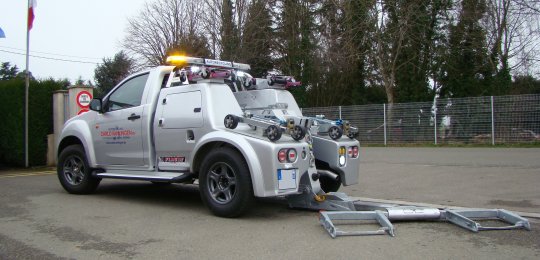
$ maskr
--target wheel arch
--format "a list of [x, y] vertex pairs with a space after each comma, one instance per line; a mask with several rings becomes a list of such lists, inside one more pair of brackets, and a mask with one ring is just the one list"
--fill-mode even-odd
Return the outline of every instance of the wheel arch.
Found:
[[92, 139], [92, 135], [88, 123], [83, 120], [75, 120], [67, 122], [57, 142], [57, 148], [56, 152], [57, 158], [63, 150], [70, 145], [77, 144], [81, 145], [87, 157], [88, 163], [92, 168], [96, 168], [96, 161]]
[[[58, 145], [57, 151], [57, 155], [55, 156], [59, 156], [62, 151], [67, 147], [71, 145], [78, 145], [76, 144], [83, 146], [84, 149], [84, 144], [82, 142], [78, 137], [74, 136], [67, 136], [63, 138]], [[87, 151], [86, 150], [86, 149], [83, 150]]]
[[255, 152], [251, 146], [246, 140], [235, 138], [227, 138], [225, 135], [219, 138], [215, 137], [207, 137], [206, 140], [201, 140], [194, 150], [193, 162], [191, 166], [191, 172], [198, 174], [206, 156], [210, 150], [220, 147], [229, 147], [239, 153], [245, 161], [248, 167], [250, 173], [254, 194], [257, 197], [263, 196], [264, 192], [263, 179], [257, 175], [262, 172], [260, 164]]

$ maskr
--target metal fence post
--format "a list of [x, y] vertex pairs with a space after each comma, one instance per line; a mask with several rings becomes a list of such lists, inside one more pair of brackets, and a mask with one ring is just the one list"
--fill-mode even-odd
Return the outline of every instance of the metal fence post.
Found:
[[339, 106], [339, 118], [341, 121], [342, 117], [342, 108], [343, 107]]
[[384, 123], [383, 121], [384, 135], [384, 144], [386, 147], [387, 143], [387, 132], [386, 125], [387, 127], [386, 122], [386, 105], [384, 102], [383, 107], [383, 117]]
[[438, 144], [437, 135], [437, 108], [435, 105], [434, 114], [434, 144], [436, 145]]
[[495, 129], [494, 112], [494, 98], [495, 97], [491, 96], [491, 125], [492, 133], [491, 132], [492, 139], [492, 145], [495, 145]]

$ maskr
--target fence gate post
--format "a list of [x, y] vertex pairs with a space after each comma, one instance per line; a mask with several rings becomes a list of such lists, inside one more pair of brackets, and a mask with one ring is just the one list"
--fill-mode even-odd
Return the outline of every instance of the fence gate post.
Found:
[[342, 117], [342, 108], [343, 107], [339, 106], [339, 118], [341, 121]]
[[383, 117], [384, 123], [383, 121], [384, 137], [384, 144], [386, 147], [387, 143], [387, 130], [386, 125], [387, 127], [386, 122], [386, 105], [384, 102], [383, 107]]
[[491, 96], [491, 127], [492, 145], [495, 145], [495, 130], [494, 111], [494, 98], [495, 97]]

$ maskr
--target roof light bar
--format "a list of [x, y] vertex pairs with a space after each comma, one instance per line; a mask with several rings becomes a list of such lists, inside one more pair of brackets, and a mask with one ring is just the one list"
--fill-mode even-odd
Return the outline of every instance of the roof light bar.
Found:
[[166, 60], [166, 62], [174, 65], [193, 64], [204, 64], [204, 59], [200, 58], [189, 57], [185, 56], [179, 56], [176, 55], [172, 56], [168, 56]]
[[166, 62], [172, 65], [200, 65], [214, 67], [219, 67], [232, 69], [243, 70], [250, 70], [250, 65], [241, 63], [234, 63], [229, 61], [225, 61], [210, 59], [198, 58], [183, 56], [179, 56], [175, 55], [173, 56], [167, 56]]

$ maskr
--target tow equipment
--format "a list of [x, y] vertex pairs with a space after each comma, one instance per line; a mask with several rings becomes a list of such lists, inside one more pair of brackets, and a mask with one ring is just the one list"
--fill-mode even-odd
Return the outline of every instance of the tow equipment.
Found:
[[[395, 236], [395, 228], [390, 221], [443, 221], [451, 223], [473, 232], [493, 230], [502, 230], [521, 229], [532, 230], [528, 220], [516, 214], [503, 209], [442, 209], [411, 206], [389, 205], [379, 205], [358, 201], [354, 202], [355, 208], [350, 211], [322, 211], [318, 214], [320, 223], [333, 239], [339, 236], [372, 235], [382, 235], [387, 234], [391, 236]], [[354, 223], [365, 221], [375, 221], [381, 226], [378, 230], [364, 231], [344, 230], [339, 228], [333, 221], [357, 221]], [[509, 224], [504, 226], [483, 226], [477, 220], [494, 220]]]
[[[314, 182], [323, 174], [333, 176], [333, 173], [323, 170], [319, 170], [308, 175], [302, 175], [299, 185], [301, 193], [286, 196], [290, 208], [298, 208], [318, 210], [320, 223], [333, 239], [339, 236], [374, 235], [388, 235], [395, 236], [395, 229], [391, 221], [442, 221], [451, 223], [473, 232], [489, 230], [531, 229], [529, 221], [519, 215], [503, 209], [432, 208], [426, 207], [376, 203], [354, 200], [344, 193], [336, 192], [323, 193], [315, 192], [319, 187], [314, 187]], [[344, 135], [351, 139], [358, 137], [358, 129], [345, 120], [328, 120], [322, 115], [311, 117], [277, 115], [277, 111], [284, 111], [288, 109], [287, 104], [279, 103], [267, 107], [253, 108], [242, 107], [243, 115], [227, 115], [224, 119], [224, 126], [229, 129], [235, 129], [239, 123], [247, 124], [254, 129], [259, 128], [263, 129], [263, 135], [273, 142], [279, 141], [283, 133], [291, 136], [294, 140], [299, 141], [305, 138], [308, 143], [312, 144], [311, 135], [328, 136], [333, 140], [338, 140]], [[237, 91], [270, 88], [279, 88], [287, 90], [292, 87], [300, 86], [301, 82], [296, 81], [292, 76], [269, 74], [265, 79], [261, 79], [266, 85], [258, 86], [259, 81], [248, 75], [249, 65], [223, 61], [179, 56], [173, 56], [166, 60], [171, 63], [184, 65], [181, 69], [176, 71], [180, 80], [180, 84], [185, 84], [198, 79], [227, 79]], [[341, 221], [370, 222], [377, 222], [381, 227], [376, 230], [359, 231], [342, 229], [338, 227]], [[344, 147], [339, 150], [340, 160], [345, 158], [346, 153], [354, 158], [358, 156], [358, 147], [349, 147], [347, 152]], [[478, 222], [483, 220], [496, 220], [509, 224], [502, 226], [484, 226]], [[252, 115], [250, 111], [270, 111], [269, 116]]]

